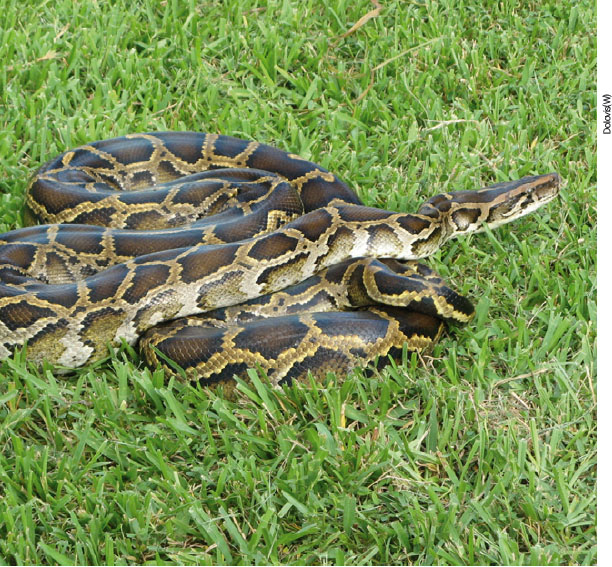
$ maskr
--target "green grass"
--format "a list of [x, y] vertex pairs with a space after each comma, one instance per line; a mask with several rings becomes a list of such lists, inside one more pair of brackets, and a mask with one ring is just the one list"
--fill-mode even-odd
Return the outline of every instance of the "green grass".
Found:
[[477, 305], [477, 318], [467, 327], [453, 329], [425, 360], [410, 359], [369, 379], [359, 372], [310, 387], [277, 392], [256, 379], [240, 386], [235, 401], [173, 381], [147, 369], [128, 348], [109, 361], [65, 377], [29, 368], [18, 355], [0, 365], [0, 562], [11, 564], [241, 563], [332, 564], [595, 564], [596, 473], [595, 6], [590, 2], [474, 2], [384, 1], [380, 13], [351, 34], [341, 37], [374, 6], [369, 0], [186, 2], [177, 1], [43, 2], [9, 0], [3, 4], [0, 37], [0, 231], [19, 227], [27, 178], [43, 162], [78, 144], [132, 132], [171, 129], [214, 131], [268, 142], [319, 162], [349, 182], [369, 205], [414, 212], [422, 200], [442, 191], [473, 188], [529, 174], [558, 171], [565, 181], [562, 197], [542, 211], [498, 230], [451, 242], [428, 262]]

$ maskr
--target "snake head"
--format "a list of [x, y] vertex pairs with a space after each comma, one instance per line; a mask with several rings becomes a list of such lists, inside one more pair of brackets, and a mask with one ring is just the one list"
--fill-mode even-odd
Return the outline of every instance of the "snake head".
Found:
[[[491, 229], [526, 215], [539, 208], [556, 197], [559, 191], [560, 177], [556, 172], [544, 175], [523, 178], [517, 181], [501, 183], [479, 191], [487, 199], [486, 208], [488, 215], [482, 222], [488, 224]], [[481, 226], [475, 230], [482, 230]]]
[[557, 172], [543, 175], [525, 177], [518, 180], [495, 184], [476, 191], [460, 191], [438, 195], [424, 203], [418, 213], [437, 219], [441, 218], [446, 227], [449, 237], [483, 230], [485, 224], [493, 228], [512, 221], [532, 212], [555, 198], [559, 191], [560, 178]]

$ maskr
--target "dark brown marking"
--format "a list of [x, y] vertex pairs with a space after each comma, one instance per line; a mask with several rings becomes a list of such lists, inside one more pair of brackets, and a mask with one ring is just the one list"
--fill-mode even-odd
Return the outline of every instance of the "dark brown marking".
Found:
[[182, 279], [188, 283], [196, 281], [217, 271], [221, 268], [231, 265], [234, 261], [237, 248], [237, 245], [221, 245], [209, 247], [203, 250], [197, 250], [178, 260], [178, 262], [182, 267]]
[[8, 264], [26, 269], [30, 267], [36, 255], [36, 247], [33, 245], [22, 243], [17, 244], [6, 244], [0, 247], [0, 264]]
[[105, 251], [101, 241], [101, 237], [105, 230], [104, 228], [93, 226], [81, 226], [63, 225], [59, 229], [55, 238], [57, 243], [66, 247], [78, 254], [99, 254]]
[[108, 307], [106, 307], [90, 313], [84, 318], [83, 323], [84, 330], [82, 336], [85, 344], [94, 347], [94, 356], [99, 357], [104, 356], [107, 352], [107, 346], [114, 341], [117, 329], [124, 322], [125, 314], [118, 310]]
[[341, 219], [346, 222], [364, 222], [385, 220], [397, 214], [388, 211], [362, 206], [343, 206], [338, 208]]
[[279, 382], [280, 385], [289, 385], [295, 382], [306, 382], [310, 372], [316, 379], [321, 380], [329, 373], [334, 372], [340, 375], [348, 373], [355, 366], [356, 360], [352, 357], [341, 352], [323, 347], [318, 347], [313, 353], [300, 361], [296, 361], [286, 374]]
[[170, 267], [164, 264], [154, 264], [150, 265], [138, 266], [133, 272], [131, 282], [129, 286], [126, 290], [124, 296], [127, 301], [131, 303], [136, 303], [145, 296], [151, 290], [165, 284], [169, 278], [170, 272]]
[[75, 216], [73, 222], [82, 224], [86, 224], [102, 226], [113, 226], [113, 216], [116, 211], [114, 207], [110, 207], [97, 208], [93, 210], [82, 212]]
[[138, 230], [151, 230], [163, 228], [166, 228], [168, 224], [165, 215], [159, 210], [152, 209], [152, 210], [135, 213], [132, 213], [126, 220], [124, 228]]
[[433, 206], [428, 202], [420, 206], [417, 214], [427, 216], [433, 219], [438, 219], [441, 215], [440, 211], [434, 206]]
[[152, 172], [146, 171], [138, 171], [131, 174], [130, 178], [129, 189], [131, 191], [137, 189], [149, 187], [155, 183], [155, 179]]
[[[236, 218], [232, 211], [226, 211], [223, 215], [223, 221], [215, 224], [214, 234], [220, 241], [227, 242], [235, 242], [239, 240], [243, 240], [259, 234], [266, 226], [266, 221], [267, 215], [264, 210], [264, 214], [258, 213]], [[193, 226], [206, 226], [207, 222], [197, 221]]]
[[160, 161], [156, 169], [159, 178], [157, 182], [164, 182], [180, 178], [184, 174], [181, 170], [176, 167], [174, 163], [168, 160], [160, 160]]
[[164, 142], [165, 147], [175, 156], [179, 159], [190, 164], [195, 164], [202, 159], [201, 144], [195, 144], [190, 140], [184, 137], [172, 136], [168, 134], [162, 134], [159, 136]]
[[400, 215], [395, 219], [400, 226], [402, 228], [411, 234], [417, 235], [428, 228], [432, 222], [413, 215], [406, 214], [404, 215]]
[[12, 331], [25, 327], [28, 327], [41, 319], [55, 316], [53, 309], [39, 307], [31, 304], [26, 299], [17, 303], [6, 305], [0, 309], [0, 320]]
[[[311, 162], [305, 160], [289, 158], [286, 153], [281, 150], [265, 144], [259, 144], [251, 156], [248, 166], [262, 170], [277, 172], [291, 181], [292, 180], [304, 176], [317, 167]], [[327, 171], [320, 168], [318, 168], [322, 171]]]
[[235, 336], [233, 341], [236, 348], [261, 353], [263, 357], [269, 360], [275, 360], [281, 354], [288, 350], [299, 346], [303, 338], [308, 332], [309, 328], [299, 321], [299, 317], [290, 315], [282, 317], [266, 319], [248, 324]]
[[[350, 266], [359, 262], [360, 260], [359, 258], [353, 259], [351, 258], [338, 263], [328, 268], [325, 272], [325, 279], [330, 282], [337, 284], [341, 283], [347, 272]], [[363, 271], [363, 266], [361, 266], [361, 274]], [[359, 265], [355, 270], [360, 270]]]
[[444, 323], [438, 318], [426, 314], [418, 313], [408, 310], [400, 308], [385, 308], [383, 311], [393, 318], [399, 321], [400, 331], [409, 339], [414, 336], [421, 336], [433, 342], [437, 338], [441, 328], [444, 328]]
[[[28, 201], [35, 201], [43, 204], [48, 214], [52, 215], [56, 215], [67, 209], [72, 209], [82, 202], [84, 193], [83, 189], [70, 186], [62, 185], [58, 186], [58, 183], [40, 179], [32, 185], [29, 191]], [[107, 196], [104, 194], [92, 194], [87, 196], [87, 200], [94, 202], [98, 202]], [[85, 183], [92, 179], [79, 179], [78, 181]], [[83, 174], [79, 172], [81, 178]]]
[[295, 228], [299, 230], [307, 240], [314, 242], [328, 229], [332, 222], [332, 217], [330, 213], [322, 208], [311, 212], [293, 221], [287, 225], [287, 228]]
[[200, 243], [202, 238], [202, 231], [198, 229], [186, 229], [178, 232], [166, 233], [157, 231], [152, 233], [147, 231], [139, 232], [133, 231], [117, 233], [114, 239], [114, 249], [117, 256], [124, 257], [135, 257], [171, 249], [189, 247]]
[[85, 284], [88, 290], [88, 294], [90, 301], [94, 304], [101, 301], [114, 297], [121, 285], [130, 272], [128, 268], [123, 264], [119, 264], [86, 279]]
[[316, 315], [316, 324], [327, 336], [335, 336], [340, 338], [353, 335], [358, 337], [366, 343], [373, 342], [386, 335], [389, 322], [385, 319], [378, 316], [368, 311], [360, 311], [356, 312], [321, 313]]
[[117, 138], [95, 142], [92, 146], [107, 153], [115, 158], [119, 163], [128, 165], [134, 163], [150, 161], [155, 149], [155, 145], [152, 141], [142, 138], [135, 139], [120, 137]]
[[207, 366], [208, 371], [205, 377], [200, 378], [197, 380], [200, 385], [204, 387], [209, 386], [214, 386], [232, 379], [235, 375], [243, 379], [248, 379], [248, 371], [249, 367], [246, 363], [240, 362], [238, 363], [228, 363], [221, 369], [218, 372]]
[[250, 142], [228, 136], [219, 136], [214, 142], [214, 146], [215, 154], [231, 159], [235, 159], [246, 150]]
[[156, 189], [151, 189], [149, 190], [142, 190], [135, 192], [129, 192], [122, 194], [120, 198], [122, 203], [129, 205], [135, 204], [140, 205], [142, 204], [159, 205], [167, 198], [168, 190]]
[[97, 182], [101, 182], [105, 183], [106, 187], [106, 191], [108, 195], [108, 193], [120, 190], [126, 190], [126, 180], [122, 172], [112, 173], [107, 173], [100, 171], [95, 171], [95, 179]]
[[[190, 204], [195, 207], [200, 208], [205, 200], [208, 199], [221, 189], [223, 188], [223, 181], [210, 179], [204, 179], [183, 184], [174, 196], [173, 201], [178, 204]], [[232, 197], [235, 191], [230, 187], [219, 194], [218, 199], [225, 202]]]
[[280, 233], [267, 236], [255, 241], [248, 254], [252, 259], [266, 261], [280, 257], [296, 249], [299, 244], [298, 239]]
[[383, 294], [393, 296], [397, 296], [404, 292], [413, 292], [420, 293], [426, 291], [428, 287], [427, 283], [420, 278], [416, 278], [402, 275], [396, 273], [391, 270], [386, 270], [375, 273], [374, 278], [378, 290]]
[[36, 293], [38, 298], [53, 305], [61, 305], [62, 307], [69, 308], [75, 306], [79, 299], [77, 287], [71, 284], [66, 284], [68, 285], [54, 286]]
[[305, 212], [309, 212], [332, 203], [336, 204], [341, 203], [361, 205], [362, 203], [348, 185], [335, 176], [333, 182], [326, 181], [320, 178], [309, 179], [302, 184], [301, 195]]
[[49, 242], [49, 237], [48, 226], [29, 226], [29, 227], [13, 230], [13, 231], [0, 234], [0, 242], [9, 244], [10, 243], [14, 243], [29, 242], [39, 244], [45, 244]]
[[24, 270], [20, 268], [14, 266], [6, 265], [0, 265], [0, 281], [4, 284], [15, 285], [19, 285], [32, 282], [32, 278], [28, 276]]
[[113, 169], [116, 165], [111, 161], [97, 154], [86, 148], [79, 148], [74, 150], [70, 163], [70, 167], [85, 167], [102, 170], [103, 169]]

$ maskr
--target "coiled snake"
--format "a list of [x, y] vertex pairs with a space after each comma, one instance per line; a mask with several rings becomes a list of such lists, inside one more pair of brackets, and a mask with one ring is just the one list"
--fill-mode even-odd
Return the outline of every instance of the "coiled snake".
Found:
[[109, 345], [139, 342], [148, 363], [171, 369], [173, 361], [204, 383], [231, 382], [235, 374], [244, 376], [248, 367], [261, 366], [276, 385], [331, 371], [341, 372], [403, 350], [426, 350], [437, 340], [447, 321], [467, 322], [474, 313], [469, 301], [452, 290], [431, 270], [413, 261], [434, 253], [448, 238], [509, 222], [550, 201], [558, 193], [559, 179], [555, 173], [502, 183], [477, 191], [462, 191], [439, 195], [425, 202], [416, 214], [396, 213], [365, 207], [347, 185], [318, 165], [266, 145], [225, 136], [187, 132], [138, 134], [94, 143], [65, 153], [41, 167], [33, 179], [26, 194], [27, 219], [51, 223], [0, 234], [0, 360], [26, 344], [27, 358], [37, 363], [46, 360], [59, 367], [76, 368], [106, 357]]

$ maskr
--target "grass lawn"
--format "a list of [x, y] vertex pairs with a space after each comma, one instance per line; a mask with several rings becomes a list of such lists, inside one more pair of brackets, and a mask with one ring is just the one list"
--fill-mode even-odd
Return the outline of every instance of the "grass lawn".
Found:
[[383, 0], [379, 11], [370, 0], [280, 0], [92, 2], [5, 0], [0, 22], [0, 231], [19, 227], [27, 179], [39, 165], [65, 150], [90, 141], [141, 131], [190, 130], [218, 132], [270, 143], [321, 163], [351, 184], [368, 205], [412, 213], [424, 199], [443, 191], [475, 188], [524, 175], [558, 171], [565, 181], [560, 198], [539, 212], [495, 231], [452, 241], [427, 262], [477, 305], [475, 321], [446, 335], [429, 358], [408, 360], [367, 379], [362, 373], [328, 378], [324, 384], [277, 392], [256, 378], [241, 385], [234, 401], [149, 371], [129, 348], [121, 350], [105, 362], [64, 377], [28, 367], [19, 355], [0, 363], [0, 562], [39, 564], [593, 564], [596, 560], [596, 300], [595, 3], [564, 1], [451, 2]]

